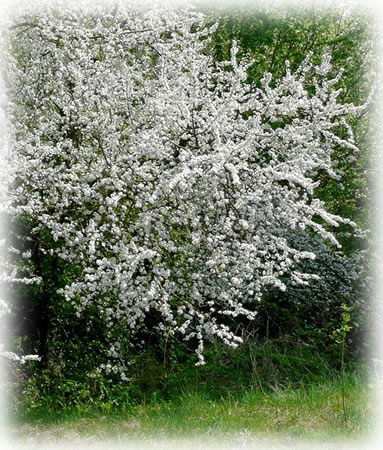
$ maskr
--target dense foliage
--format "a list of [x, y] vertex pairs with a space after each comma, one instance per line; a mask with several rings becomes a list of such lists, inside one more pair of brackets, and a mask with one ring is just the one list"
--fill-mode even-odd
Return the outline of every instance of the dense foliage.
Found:
[[13, 283], [14, 308], [25, 318], [18, 334], [26, 337], [26, 350], [42, 355], [40, 369], [88, 373], [103, 370], [126, 379], [134, 374], [128, 366], [148, 350], [154, 358], [182, 360], [188, 347], [197, 352], [198, 364], [204, 364], [204, 348], [217, 338], [233, 348], [251, 336], [311, 340], [325, 348], [341, 314], [342, 302], [352, 306], [362, 324], [367, 310], [363, 300], [368, 280], [365, 252], [359, 247], [365, 225], [359, 202], [367, 195], [366, 166], [366, 102], [371, 80], [367, 68], [371, 39], [365, 18], [315, 13], [287, 14], [267, 10], [227, 15], [216, 10], [205, 15], [191, 8], [132, 9], [122, 2], [113, 8], [97, 7], [91, 12], [82, 6], [44, 7], [15, 16], [6, 34], [7, 62], [8, 115], [11, 123], [7, 171], [8, 199], [3, 205], [10, 223], [4, 280]]

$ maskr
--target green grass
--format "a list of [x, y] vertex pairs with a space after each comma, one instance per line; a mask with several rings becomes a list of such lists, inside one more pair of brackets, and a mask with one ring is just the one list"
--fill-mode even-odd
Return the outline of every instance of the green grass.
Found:
[[167, 401], [153, 399], [136, 404], [131, 403], [122, 408], [110, 409], [105, 413], [79, 407], [55, 413], [41, 409], [23, 418], [15, 419], [10, 425], [11, 434], [22, 439], [28, 438], [29, 442], [46, 437], [59, 439], [73, 436], [97, 439], [141, 439], [150, 436], [175, 438], [180, 437], [189, 438], [205, 436], [217, 438], [242, 433], [255, 437], [286, 436], [302, 439], [329, 439], [359, 437], [368, 434], [371, 426], [370, 421], [374, 407], [372, 399], [373, 393], [365, 378], [352, 374], [347, 374], [345, 382], [347, 421], [344, 420], [342, 408], [342, 392], [340, 378], [326, 379], [305, 386], [295, 387], [273, 388], [266, 390], [254, 388], [242, 392], [216, 399], [201, 391], [189, 391]]
[[[78, 359], [86, 364], [78, 368], [77, 361], [66, 361], [64, 357], [50, 363], [42, 370], [32, 366], [27, 373], [24, 367], [19, 368], [21, 372], [14, 377], [13, 386], [9, 387], [13, 415], [30, 419], [45, 413], [48, 417], [60, 410], [63, 413], [74, 408], [92, 411], [99, 410], [105, 413], [111, 410], [124, 409], [127, 405], [163, 401], [174, 401], [182, 397], [184, 393], [197, 392], [214, 401], [233, 396], [238, 397], [255, 388], [267, 392], [275, 386], [294, 388], [306, 387], [317, 383], [321, 380], [331, 380], [340, 376], [340, 355], [326, 347], [327, 353], [315, 345], [299, 342], [293, 339], [273, 340], [263, 342], [257, 341], [245, 343], [238, 349], [228, 348], [222, 345], [212, 345], [206, 349], [206, 366], [195, 367], [195, 359], [178, 347], [169, 354], [165, 364], [163, 355], [152, 351], [146, 351], [133, 358], [129, 373], [130, 383], [122, 382], [119, 376], [107, 376], [94, 370], [94, 363], [89, 367], [86, 363], [86, 358]], [[347, 367], [347, 372], [361, 374], [366, 371], [366, 364], [350, 361]]]

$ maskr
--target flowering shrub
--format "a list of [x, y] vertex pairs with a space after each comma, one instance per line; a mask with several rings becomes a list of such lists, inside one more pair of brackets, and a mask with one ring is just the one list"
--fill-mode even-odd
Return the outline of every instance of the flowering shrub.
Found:
[[122, 371], [127, 357], [125, 343], [147, 327], [147, 318], [159, 333], [167, 337], [179, 336], [194, 341], [199, 364], [203, 364], [204, 340], [216, 336], [232, 347], [242, 340], [228, 325], [230, 317], [254, 318], [263, 292], [272, 288], [286, 290], [286, 282], [305, 285], [314, 275], [298, 269], [300, 262], [316, 258], [311, 249], [296, 245], [289, 236], [307, 231], [334, 245], [339, 245], [331, 229], [342, 223], [351, 223], [347, 219], [330, 214], [321, 200], [315, 197], [315, 177], [323, 171], [337, 180], [336, 168], [331, 158], [334, 148], [345, 147], [352, 156], [357, 150], [347, 118], [363, 107], [338, 103], [336, 85], [342, 75], [330, 78], [331, 58], [327, 53], [319, 66], [312, 63], [310, 54], [294, 74], [286, 61], [286, 74], [278, 81], [266, 72], [259, 88], [247, 82], [247, 69], [258, 62], [245, 58], [239, 60], [237, 43], [233, 42], [230, 61], [216, 62], [208, 47], [215, 27], [204, 27], [204, 16], [187, 8], [132, 10], [125, 4], [111, 11], [89, 10], [80, 6], [42, 7], [33, 14], [16, 16], [8, 34], [7, 86], [9, 98], [8, 113], [12, 126], [7, 172], [8, 198], [5, 208], [13, 224], [21, 220], [29, 225], [29, 236], [18, 236], [11, 280], [39, 279], [26, 239], [38, 242], [38, 253], [54, 255], [74, 270], [59, 292], [79, 317], [89, 311], [105, 324], [105, 337], [110, 348], [104, 369]]

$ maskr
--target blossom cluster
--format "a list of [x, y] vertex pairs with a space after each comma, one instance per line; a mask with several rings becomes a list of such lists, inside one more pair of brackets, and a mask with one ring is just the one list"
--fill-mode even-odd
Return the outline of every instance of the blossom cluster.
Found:
[[[105, 335], [111, 344], [105, 367], [116, 367], [115, 362], [121, 360], [122, 344], [114, 330], [117, 326], [131, 336], [145, 328], [148, 316], [156, 318], [156, 330], [167, 337], [179, 336], [194, 342], [199, 364], [204, 364], [204, 342], [215, 335], [228, 345], [236, 347], [242, 340], [229, 326], [229, 317], [243, 316], [253, 320], [264, 291], [273, 288], [286, 290], [286, 277], [304, 285], [313, 276], [298, 269], [299, 261], [315, 259], [313, 251], [294, 245], [288, 236], [306, 231], [339, 246], [331, 230], [348, 220], [328, 213], [323, 202], [315, 196], [316, 178], [323, 171], [336, 180], [338, 176], [331, 155], [339, 146], [358, 152], [347, 119], [362, 107], [337, 103], [339, 75], [331, 76], [331, 57], [325, 54], [320, 65], [312, 63], [310, 54], [294, 73], [287, 62], [284, 78], [275, 80], [266, 72], [259, 87], [247, 82], [247, 70], [258, 62], [239, 55], [238, 44], [233, 42], [230, 61], [216, 62], [209, 45], [216, 26], [205, 26], [204, 16], [190, 8], [156, 8], [140, 11], [122, 3], [112, 11], [94, 12], [79, 7], [42, 7], [32, 15], [15, 17], [7, 36], [9, 50], [7, 64], [8, 113], [11, 123], [7, 173], [8, 193], [5, 209], [12, 222], [22, 218], [32, 224], [31, 236], [48, 232], [55, 244], [45, 249], [41, 240], [39, 251], [54, 254], [69, 265], [81, 267], [60, 292], [78, 316], [90, 308], [105, 322]], [[16, 270], [25, 249], [19, 247], [11, 278], [18, 279]]]
[[[15, 361], [21, 364], [25, 364], [26, 361], [37, 361], [41, 358], [37, 355], [28, 355], [20, 356], [17, 354], [13, 352], [7, 351], [4, 350], [4, 344], [0, 343], [0, 356], [2, 356], [10, 360]], [[11, 313], [11, 311], [7, 303], [2, 299], [0, 299], [0, 319], [5, 315]]]

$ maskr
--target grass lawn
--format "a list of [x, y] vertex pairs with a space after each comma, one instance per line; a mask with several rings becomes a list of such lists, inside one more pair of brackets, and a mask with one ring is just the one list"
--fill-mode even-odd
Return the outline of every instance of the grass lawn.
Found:
[[148, 403], [127, 405], [124, 409], [104, 411], [77, 408], [63, 413], [42, 410], [22, 419], [14, 419], [9, 426], [10, 434], [20, 442], [28, 442], [30, 446], [35, 442], [79, 439], [95, 441], [111, 439], [116, 441], [167, 438], [201, 439], [205, 438], [220, 439], [240, 436], [245, 439], [279, 437], [285, 439], [294, 439], [316, 441], [367, 438], [372, 429], [375, 406], [374, 401], [374, 388], [363, 379], [354, 375], [347, 375], [345, 382], [346, 421], [342, 406], [342, 391], [340, 379], [327, 380], [299, 388], [276, 388], [265, 391], [253, 389], [246, 392], [217, 400], [213, 400], [206, 394], [199, 392], [185, 392], [177, 398], [167, 401], [152, 401]]

